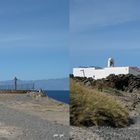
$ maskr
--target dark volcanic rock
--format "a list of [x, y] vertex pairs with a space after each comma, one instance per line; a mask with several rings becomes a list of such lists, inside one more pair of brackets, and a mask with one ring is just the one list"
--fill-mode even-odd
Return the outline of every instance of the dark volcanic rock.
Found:
[[83, 83], [84, 85], [89, 86], [93, 88], [96, 88], [100, 90], [104, 89], [111, 88], [123, 91], [130, 92], [138, 91], [140, 88], [140, 76], [135, 76], [130, 74], [124, 75], [125, 74], [116, 75], [112, 74], [110, 75], [106, 78], [100, 79], [99, 80], [95, 80], [92, 78], [87, 78], [83, 77], [85, 78], [79, 77], [72, 77], [77, 81], [79, 81]]

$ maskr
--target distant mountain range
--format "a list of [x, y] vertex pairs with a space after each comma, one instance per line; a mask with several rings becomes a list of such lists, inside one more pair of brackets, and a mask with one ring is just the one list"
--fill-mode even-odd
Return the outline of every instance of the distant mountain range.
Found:
[[48, 90], [69, 90], [69, 79], [68, 78], [64, 78], [62, 79], [54, 79], [42, 80], [38, 80], [34, 81], [35, 85], [35, 88], [39, 89], [40, 88]]
[[[18, 80], [18, 82], [16, 83], [21, 84], [27, 84], [27, 86], [29, 82], [29, 84], [34, 83], [34, 88], [36, 89], [51, 90], [69, 90], [69, 79], [67, 78], [62, 78], [60, 79], [50, 79], [44, 80], [46, 79], [42, 80], [34, 80], [34, 81], [32, 80], [28, 81]], [[0, 86], [4, 86], [13, 85], [14, 83], [14, 81], [13, 80], [10, 80], [6, 81], [0, 81]]]

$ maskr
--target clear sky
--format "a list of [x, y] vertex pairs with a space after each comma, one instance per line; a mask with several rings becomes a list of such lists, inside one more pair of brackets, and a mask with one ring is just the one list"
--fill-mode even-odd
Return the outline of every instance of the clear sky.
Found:
[[115, 58], [116, 66], [136, 66], [140, 67], [140, 9], [140, 0], [71, 0], [70, 5], [70, 47], [70, 51], [71, 67], [82, 66], [98, 66], [105, 67], [107, 64], [107, 57], [111, 57]]
[[59, 78], [67, 77], [69, 72], [69, 59], [68, 42], [69, 6], [67, 0], [2, 0], [0, 3], [0, 80], [6, 80], [11, 79], [15, 76], [21, 79], [28, 80], [42, 79]]

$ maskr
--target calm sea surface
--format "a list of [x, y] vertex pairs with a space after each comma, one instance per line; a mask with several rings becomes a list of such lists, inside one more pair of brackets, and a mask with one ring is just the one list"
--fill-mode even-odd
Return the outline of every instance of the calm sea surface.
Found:
[[59, 101], [69, 104], [69, 91], [67, 91], [61, 90], [63, 91], [60, 90], [56, 91], [58, 90], [52, 91], [54, 90], [49, 90], [45, 92], [47, 93], [47, 95], [52, 98]]

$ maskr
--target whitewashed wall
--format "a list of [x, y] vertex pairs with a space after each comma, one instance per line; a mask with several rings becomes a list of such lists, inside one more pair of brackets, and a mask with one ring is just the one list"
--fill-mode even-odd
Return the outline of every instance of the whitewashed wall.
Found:
[[[130, 72], [129, 67], [110, 67], [108, 68], [101, 69], [89, 68], [74, 68], [73, 70], [73, 74], [76, 78], [76, 76], [82, 77], [86, 76], [84, 77], [91, 77], [95, 79], [100, 79], [105, 78], [111, 74], [119, 75], [120, 74], [129, 74]], [[133, 71], [132, 75], [134, 73]]]

